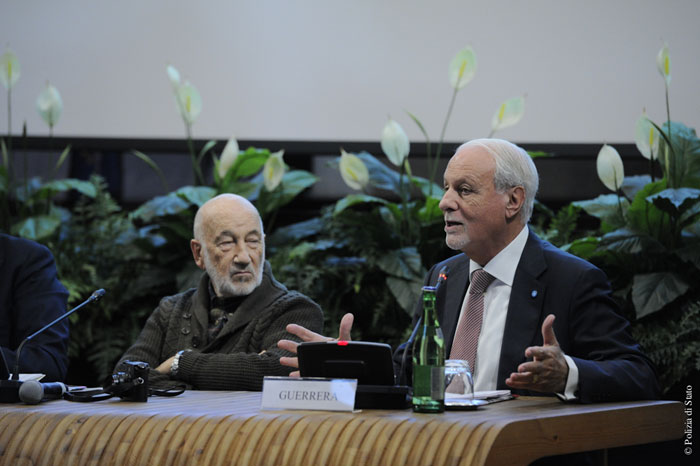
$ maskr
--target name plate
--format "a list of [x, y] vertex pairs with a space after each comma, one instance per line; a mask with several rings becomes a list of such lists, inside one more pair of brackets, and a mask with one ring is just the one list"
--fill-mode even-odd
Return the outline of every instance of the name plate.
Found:
[[344, 379], [284, 377], [266, 376], [263, 382], [261, 409], [317, 410], [334, 411], [353, 411], [357, 386], [357, 379]]

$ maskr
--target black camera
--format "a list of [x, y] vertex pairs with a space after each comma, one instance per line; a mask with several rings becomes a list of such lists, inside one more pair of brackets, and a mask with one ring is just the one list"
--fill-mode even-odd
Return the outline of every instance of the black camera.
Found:
[[103, 387], [104, 391], [128, 401], [142, 402], [146, 402], [149, 394], [149, 385], [148, 381], [149, 367], [149, 363], [138, 361], [133, 361], [125, 360], [116, 369], [115, 373], [108, 377]]

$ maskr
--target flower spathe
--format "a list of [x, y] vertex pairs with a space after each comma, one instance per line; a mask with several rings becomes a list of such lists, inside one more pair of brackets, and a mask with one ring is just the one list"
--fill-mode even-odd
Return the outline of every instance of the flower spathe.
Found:
[[230, 168], [235, 162], [238, 157], [239, 153], [239, 146], [237, 141], [235, 137], [231, 137], [227, 142], [221, 154], [221, 157], [218, 166], [218, 175], [223, 179]]
[[167, 74], [174, 89], [175, 89], [180, 85], [180, 81], [181, 81], [179, 72], [174, 66], [170, 65], [168, 65], [166, 69]]
[[285, 165], [283, 158], [284, 150], [281, 150], [270, 155], [270, 156], [265, 163], [263, 169], [263, 177], [265, 188], [270, 192], [275, 190], [281, 182], [285, 173]]
[[410, 152], [410, 142], [404, 130], [395, 120], [389, 119], [382, 132], [381, 143], [381, 147], [384, 153], [393, 164], [400, 167]]
[[48, 83], [44, 89], [39, 95], [36, 102], [37, 111], [49, 127], [49, 128], [53, 128], [59, 119], [63, 109], [63, 103], [59, 91], [54, 86]]
[[517, 124], [523, 118], [525, 107], [525, 100], [523, 96], [519, 96], [507, 100], [502, 103], [501, 104], [493, 116], [491, 124], [492, 131], [500, 130]]
[[202, 100], [197, 88], [188, 81], [182, 82], [179, 71], [172, 65], [167, 65], [166, 72], [173, 89], [178, 109], [183, 119], [188, 126], [192, 125], [200, 113], [202, 108]]
[[666, 86], [670, 86], [671, 76], [671, 69], [669, 53], [668, 45], [664, 43], [664, 45], [657, 55], [656, 61], [659, 72], [665, 80]]
[[621, 188], [624, 177], [624, 170], [623, 163], [619, 154], [612, 146], [605, 144], [601, 149], [597, 157], [596, 163], [597, 173], [602, 183], [610, 190], [616, 192]]
[[21, 70], [19, 62], [15, 54], [11, 50], [7, 50], [0, 58], [0, 80], [6, 89], [10, 90], [18, 80], [21, 75]]
[[449, 79], [452, 87], [457, 90], [462, 88], [468, 84], [474, 76], [476, 69], [476, 56], [473, 50], [469, 45], [456, 54], [450, 63], [449, 68]]
[[369, 183], [369, 172], [365, 164], [360, 158], [353, 154], [349, 154], [345, 150], [341, 149], [341, 157], [339, 167], [340, 173], [343, 180], [350, 188], [357, 190], [361, 190]]
[[637, 120], [635, 126], [635, 143], [642, 156], [648, 159], [654, 160], [658, 159], [658, 147], [660, 134], [648, 118], [645, 112]]
[[193, 124], [200, 113], [202, 108], [202, 102], [201, 97], [197, 89], [190, 83], [187, 80], [185, 83], [177, 87], [175, 91], [178, 107], [181, 113], [183, 120], [189, 125]]

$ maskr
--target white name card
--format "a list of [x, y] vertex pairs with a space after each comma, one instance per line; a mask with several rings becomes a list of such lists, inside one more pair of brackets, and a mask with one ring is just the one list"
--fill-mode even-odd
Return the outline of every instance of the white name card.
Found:
[[284, 377], [265, 376], [263, 384], [261, 409], [319, 410], [332, 411], [353, 411], [357, 384], [357, 379], [343, 379]]

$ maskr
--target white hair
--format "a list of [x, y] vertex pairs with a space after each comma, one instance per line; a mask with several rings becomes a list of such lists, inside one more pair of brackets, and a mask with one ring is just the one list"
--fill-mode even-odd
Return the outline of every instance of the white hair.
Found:
[[472, 140], [462, 145], [458, 150], [463, 147], [478, 146], [484, 149], [493, 156], [496, 166], [494, 176], [494, 186], [497, 191], [504, 192], [511, 187], [522, 186], [525, 192], [525, 200], [520, 214], [523, 224], [527, 224], [531, 217], [533, 211], [535, 197], [538, 190], [539, 180], [538, 172], [532, 159], [526, 151], [513, 143], [502, 139], [489, 139], [485, 138]]

